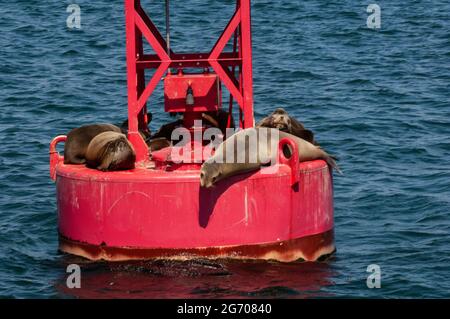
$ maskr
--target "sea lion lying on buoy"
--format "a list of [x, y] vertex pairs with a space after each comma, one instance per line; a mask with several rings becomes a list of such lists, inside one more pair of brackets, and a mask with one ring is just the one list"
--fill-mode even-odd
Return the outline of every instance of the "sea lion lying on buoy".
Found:
[[[269, 162], [275, 163], [278, 155], [278, 145], [280, 140], [287, 137], [296, 143], [298, 148], [300, 162], [321, 159], [325, 160], [327, 164], [341, 173], [339, 168], [336, 163], [334, 158], [319, 147], [309, 142], [288, 133], [271, 128], [250, 128], [240, 131], [233, 135], [218, 146], [213, 156], [203, 163], [200, 172], [200, 183], [201, 187], [209, 188], [219, 181], [228, 177], [258, 169]], [[245, 138], [252, 135], [256, 137], [256, 145], [250, 145], [252, 138]], [[230, 158], [227, 158], [227, 148], [232, 150]], [[289, 157], [289, 147], [285, 146], [288, 150], [283, 150], [285, 154]], [[256, 150], [257, 154], [250, 154], [249, 150]], [[245, 152], [243, 162], [241, 152]], [[240, 156], [242, 161], [237, 160]], [[265, 130], [265, 135], [262, 131]]]
[[64, 147], [64, 164], [85, 164], [85, 157], [88, 146], [94, 137], [101, 133], [109, 131], [114, 132], [121, 133], [121, 129], [117, 126], [110, 124], [94, 124], [83, 126], [73, 129], [67, 134], [67, 138]]
[[88, 167], [95, 168], [102, 171], [109, 171], [133, 169], [134, 167], [136, 156], [134, 149], [132, 145], [124, 134], [110, 131], [108, 132], [104, 132], [93, 138], [88, 147], [86, 153], [86, 163]]
[[289, 133], [305, 140], [311, 143], [316, 144], [313, 132], [307, 129], [298, 121], [294, 118], [289, 115], [283, 108], [277, 108], [276, 110], [256, 124], [256, 127], [261, 127], [274, 128], [279, 130], [285, 132]]

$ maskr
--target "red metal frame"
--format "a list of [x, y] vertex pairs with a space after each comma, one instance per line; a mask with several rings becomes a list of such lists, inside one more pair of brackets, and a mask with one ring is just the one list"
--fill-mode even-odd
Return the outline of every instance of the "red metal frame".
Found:
[[[251, 23], [250, 0], [237, 0], [236, 9], [232, 17], [219, 38], [209, 53], [189, 53], [181, 54], [170, 51], [168, 55], [166, 42], [156, 27], [141, 6], [140, 0], [125, 0], [128, 95], [129, 138], [135, 149], [137, 162], [147, 160], [149, 153], [148, 148], [138, 131], [147, 127], [146, 110], [146, 103], [161, 79], [169, 68], [200, 68], [211, 67], [230, 92], [232, 98], [239, 104], [240, 118], [240, 127], [247, 128], [254, 126], [253, 107], [251, 29]], [[142, 42], [144, 36], [156, 54], [144, 54]], [[233, 35], [235, 36], [234, 52], [223, 52], [226, 45]], [[144, 74], [145, 69], [157, 69], [146, 86]], [[234, 72], [237, 68], [239, 75], [236, 79]]]

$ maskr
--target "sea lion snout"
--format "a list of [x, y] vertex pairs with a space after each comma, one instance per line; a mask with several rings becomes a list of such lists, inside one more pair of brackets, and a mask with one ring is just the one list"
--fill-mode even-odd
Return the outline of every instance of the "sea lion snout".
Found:
[[204, 188], [211, 188], [213, 185], [216, 179], [216, 177], [212, 177], [207, 175], [206, 173], [202, 172], [201, 171], [200, 178], [200, 186]]
[[202, 187], [206, 187], [207, 183], [207, 181], [205, 179], [205, 174], [206, 173], [202, 172], [200, 174], [200, 186]]
[[214, 164], [206, 162], [202, 165], [200, 173], [200, 186], [204, 188], [209, 188], [213, 187], [215, 183], [219, 180], [220, 174], [220, 172]]

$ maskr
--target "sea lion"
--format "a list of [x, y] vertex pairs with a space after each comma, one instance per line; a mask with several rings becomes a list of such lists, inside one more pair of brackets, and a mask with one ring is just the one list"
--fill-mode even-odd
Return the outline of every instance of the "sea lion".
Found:
[[[327, 164], [341, 173], [339, 168], [336, 163], [334, 158], [319, 147], [311, 143], [291, 134], [271, 128], [250, 128], [240, 131], [233, 135], [218, 146], [213, 156], [203, 163], [200, 172], [200, 183], [201, 187], [209, 188], [219, 181], [228, 177], [258, 169], [262, 166], [268, 164], [268, 159], [275, 164], [278, 153], [278, 145], [280, 140], [286, 137], [289, 138], [297, 144], [300, 162], [321, 159], [325, 160]], [[231, 161], [226, 156], [228, 147], [233, 150]], [[245, 138], [252, 135], [255, 136], [257, 145], [250, 145], [251, 137]], [[287, 145], [283, 151], [288, 158], [291, 151]], [[245, 159], [239, 163], [238, 157], [242, 155], [242, 150], [244, 151]], [[258, 154], [250, 154], [249, 149], [255, 149]]]
[[[144, 140], [148, 140], [150, 138], [151, 134], [150, 129], [149, 131], [148, 127], [143, 129], [141, 128], [138, 130], [141, 136]], [[121, 125], [120, 126], [121, 129], [123, 134], [127, 135], [128, 133], [128, 128], [129, 124], [128, 119], [124, 121], [123, 121]], [[147, 115], [147, 126], [152, 120], [152, 113], [148, 112]]]
[[94, 124], [83, 126], [73, 129], [67, 134], [67, 138], [64, 147], [64, 164], [85, 164], [85, 155], [89, 144], [94, 137], [101, 133], [109, 131], [114, 132], [121, 133], [121, 129], [117, 126], [110, 124]]
[[166, 147], [167, 147], [171, 146], [171, 142], [164, 137], [159, 137], [157, 138], [152, 138], [146, 141], [146, 143], [148, 147], [150, 152], [152, 152], [160, 150]]
[[294, 118], [289, 115], [283, 108], [277, 108], [276, 110], [256, 124], [256, 127], [261, 127], [274, 128], [279, 130], [285, 132], [289, 133], [305, 140], [311, 143], [316, 144], [313, 132], [307, 129], [298, 121]]
[[86, 163], [88, 167], [95, 168], [102, 171], [106, 171], [125, 170], [134, 168], [134, 166], [136, 155], [133, 147], [124, 134], [110, 131], [99, 134], [93, 138], [88, 147], [86, 153]]
[[172, 132], [177, 128], [182, 126], [183, 122], [184, 121], [180, 119], [173, 122], [166, 124], [162, 125], [158, 131], [154, 134], [152, 135], [150, 139], [163, 138], [167, 139], [169, 141], [171, 140]]

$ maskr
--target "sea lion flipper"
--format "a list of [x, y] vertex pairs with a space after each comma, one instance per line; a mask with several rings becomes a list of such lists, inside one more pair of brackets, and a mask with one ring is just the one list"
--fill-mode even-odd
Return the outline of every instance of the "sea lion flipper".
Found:
[[341, 175], [343, 175], [343, 173], [340, 169], [335, 160], [332, 156], [328, 155], [325, 159], [328, 165], [332, 167], [334, 169]]
[[331, 155], [330, 156], [331, 158], [336, 161], [339, 161], [339, 158], [337, 156]]

